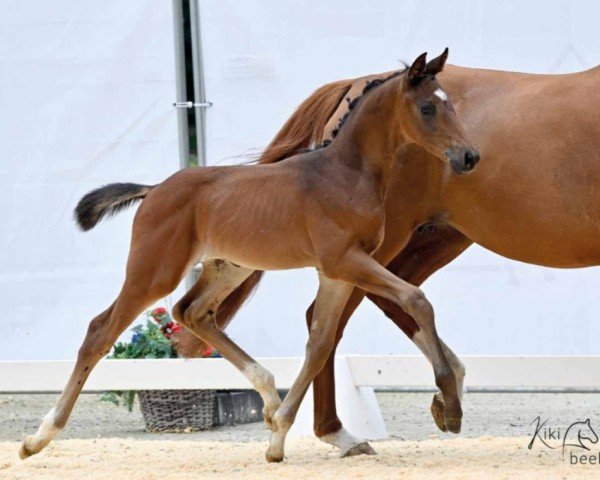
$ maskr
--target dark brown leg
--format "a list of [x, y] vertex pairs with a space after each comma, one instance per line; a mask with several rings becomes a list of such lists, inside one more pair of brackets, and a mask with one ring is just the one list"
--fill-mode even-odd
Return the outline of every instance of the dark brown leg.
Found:
[[[435, 232], [415, 233], [406, 247], [389, 263], [387, 268], [401, 278], [418, 286], [437, 270], [450, 262], [473, 243], [450, 226], [438, 226]], [[333, 351], [322, 370], [313, 382], [313, 392], [315, 409], [314, 430], [318, 437], [341, 448], [343, 454], [355, 454], [371, 452], [359, 438], [352, 445], [346, 440], [352, 437], [343, 430], [342, 424], [337, 415], [335, 401], [334, 358], [335, 350]], [[368, 296], [411, 339], [419, 329], [412, 317], [395, 304], [382, 298], [369, 294]], [[350, 317], [365, 295], [360, 289], [355, 289], [345, 308], [338, 326], [335, 349], [341, 338], [345, 327]], [[310, 326], [312, 305], [307, 313], [307, 321]], [[457, 380], [461, 377], [460, 372], [456, 372]]]

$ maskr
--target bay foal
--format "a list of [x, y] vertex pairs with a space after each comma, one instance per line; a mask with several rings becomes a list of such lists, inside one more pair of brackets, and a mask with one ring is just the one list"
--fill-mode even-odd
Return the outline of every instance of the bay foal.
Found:
[[[475, 142], [486, 160], [474, 175], [461, 176], [451, 175], [449, 167], [423, 150], [412, 152], [403, 159], [404, 168], [396, 170], [389, 182], [386, 204], [386, 239], [377, 252], [377, 259], [397, 276], [416, 286], [461, 254], [474, 242], [502, 256], [528, 263], [553, 267], [572, 268], [600, 265], [600, 171], [598, 159], [600, 142], [600, 66], [574, 73], [544, 75], [460, 67], [447, 64], [439, 78], [450, 97], [469, 139]], [[312, 144], [328, 140], [348, 109], [348, 98], [352, 103], [368, 82], [388, 77], [393, 71], [370, 76], [338, 81], [322, 86], [302, 102], [261, 155], [258, 163], [277, 162]], [[333, 351], [323, 369], [313, 382], [315, 413], [314, 430], [317, 437], [340, 448], [342, 455], [362, 452], [367, 445], [346, 430], [336, 412], [334, 374], [334, 355]], [[407, 336], [429, 358], [428, 345], [412, 317], [394, 303], [367, 292], [368, 296]], [[221, 304], [216, 322], [224, 328], [258, 283], [263, 273], [257, 270]], [[342, 337], [345, 326], [364, 296], [363, 290], [355, 289], [339, 321], [336, 342]], [[199, 340], [186, 331], [180, 337], [179, 353], [193, 357], [201, 346]], [[460, 392], [465, 370], [457, 356], [445, 347], [447, 360], [454, 366]], [[445, 430], [441, 395], [435, 394], [431, 408], [437, 426]], [[408, 192], [416, 191], [419, 183], [422, 194], [411, 198]], [[306, 322], [310, 325], [312, 315], [309, 309]]]
[[[24, 458], [40, 451], [63, 428], [88, 375], [128, 325], [148, 306], [171, 292], [195, 263], [212, 259], [198, 281], [174, 308], [174, 318], [215, 348], [247, 377], [265, 401], [264, 417], [272, 432], [267, 458], [270, 462], [283, 460], [285, 438], [310, 383], [323, 366], [333, 347], [339, 318], [355, 285], [395, 303], [414, 318], [430, 345], [436, 381], [444, 397], [444, 417], [448, 430], [459, 431], [462, 414], [455, 378], [436, 333], [432, 307], [418, 288], [392, 275], [373, 257], [383, 240], [385, 221], [385, 200], [389, 177], [399, 161], [415, 144], [451, 165], [456, 174], [472, 170], [480, 157], [466, 139], [450, 101], [436, 79], [447, 59], [447, 51], [427, 64], [423, 53], [409, 68], [379, 83], [362, 97], [346, 120], [344, 127], [329, 146], [270, 165], [185, 169], [154, 187], [131, 184], [112, 184], [86, 194], [75, 210], [78, 223], [85, 231], [94, 227], [104, 216], [112, 214], [139, 199], [144, 199], [135, 217], [125, 282], [115, 302], [91, 322], [73, 372], [55, 407], [46, 415], [36, 435], [26, 437], [19, 454]], [[287, 269], [314, 266], [319, 271], [319, 285], [303, 367], [281, 406], [272, 375], [215, 326], [215, 316], [220, 303], [255, 270]]]

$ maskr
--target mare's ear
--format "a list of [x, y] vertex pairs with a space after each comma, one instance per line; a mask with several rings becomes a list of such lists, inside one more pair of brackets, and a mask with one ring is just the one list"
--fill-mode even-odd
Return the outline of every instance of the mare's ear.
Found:
[[446, 48], [441, 55], [428, 62], [425, 68], [424, 74], [436, 75], [442, 71], [447, 60], [449, 51], [447, 47]]
[[408, 79], [411, 84], [416, 84], [420, 80], [421, 80], [425, 73], [427, 51], [418, 56], [409, 69], [408, 74]]

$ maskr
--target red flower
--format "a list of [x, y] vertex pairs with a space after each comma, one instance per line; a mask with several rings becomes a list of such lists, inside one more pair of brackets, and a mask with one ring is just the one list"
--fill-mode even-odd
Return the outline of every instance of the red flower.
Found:
[[181, 325], [175, 323], [171, 329], [171, 333], [179, 333], [183, 330]]
[[152, 311], [152, 315], [161, 316], [167, 313], [167, 311], [165, 308], [161, 307], [157, 307]]

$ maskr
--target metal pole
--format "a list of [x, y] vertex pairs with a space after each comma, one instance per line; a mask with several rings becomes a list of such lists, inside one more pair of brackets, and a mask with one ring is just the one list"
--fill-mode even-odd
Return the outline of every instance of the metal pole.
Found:
[[[182, 0], [172, 0], [173, 10], [175, 55], [176, 83], [176, 88], [177, 102], [187, 102], [186, 85], [185, 65], [184, 28], [183, 4]], [[189, 135], [187, 113], [187, 109], [177, 108], [178, 129], [180, 162], [181, 168], [187, 168], [190, 154], [189, 147]]]
[[194, 88], [194, 105], [196, 125], [197, 147], [198, 166], [206, 166], [206, 149], [205, 134], [206, 117], [205, 108], [211, 104], [206, 101], [203, 65], [202, 48], [200, 32], [200, 12], [198, 0], [190, 0], [191, 43], [192, 47]]
[[[185, 37], [183, 6], [183, 0], [172, 0], [173, 10], [175, 45], [176, 90], [176, 101], [173, 106], [180, 106], [185, 103], [186, 108], [176, 108], [178, 122], [180, 165], [181, 169], [189, 167], [190, 151], [190, 146], [188, 122], [188, 104], [186, 78]], [[186, 275], [185, 280], [185, 285], [187, 289], [191, 288], [195, 283], [196, 279], [193, 271]]]

